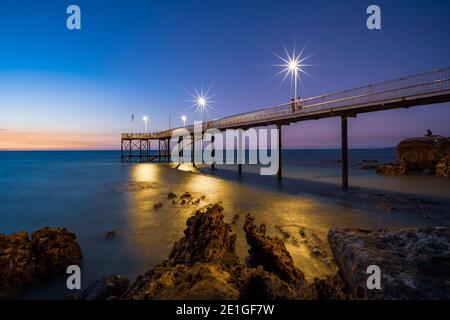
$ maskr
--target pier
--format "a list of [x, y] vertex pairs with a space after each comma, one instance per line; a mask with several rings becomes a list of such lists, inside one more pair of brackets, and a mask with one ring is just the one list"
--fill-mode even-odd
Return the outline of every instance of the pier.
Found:
[[[281, 143], [282, 127], [297, 122], [334, 117], [341, 117], [342, 185], [343, 190], [348, 190], [348, 118], [354, 118], [361, 113], [376, 112], [394, 109], [428, 105], [450, 101], [450, 67], [401, 78], [314, 97], [295, 100], [282, 104], [250, 112], [234, 115], [203, 123], [203, 131], [214, 128], [223, 131], [229, 129], [244, 129], [267, 126], [276, 126], [279, 131], [279, 163], [278, 178], [282, 179]], [[194, 124], [183, 127], [165, 130], [153, 133], [122, 133], [121, 142], [121, 162], [170, 162], [170, 140], [175, 130], [185, 128], [193, 137], [194, 133]], [[152, 142], [158, 146], [156, 155], [150, 155]], [[239, 173], [242, 173], [242, 165], [238, 164]]]

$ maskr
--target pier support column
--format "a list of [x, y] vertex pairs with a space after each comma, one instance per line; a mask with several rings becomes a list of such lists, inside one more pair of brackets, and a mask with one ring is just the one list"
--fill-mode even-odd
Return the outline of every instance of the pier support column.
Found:
[[347, 121], [347, 116], [342, 116], [341, 119], [341, 139], [342, 145], [341, 149], [342, 155], [342, 187], [344, 191], [348, 191], [348, 142]]
[[130, 145], [129, 146], [129, 162], [132, 162], [132, 158], [133, 142], [135, 140], [129, 140]]
[[[211, 156], [215, 159], [215, 151], [216, 151], [214, 147], [215, 136], [213, 135], [212, 134], [211, 141], [211, 148], [212, 146]], [[212, 160], [211, 168], [213, 172], [215, 169], [215, 161], [216, 160]]]
[[282, 151], [282, 134], [281, 136], [282, 131], [282, 127], [281, 125], [277, 125], [278, 133], [278, 169], [277, 176], [278, 180], [281, 180], [282, 178]]
[[158, 139], [158, 162], [161, 162], [161, 141], [162, 140]]
[[171, 161], [170, 152], [170, 138], [168, 138], [167, 141], [167, 151], [166, 149], [167, 153], [167, 162], [169, 163]]
[[192, 162], [193, 167], [195, 167], [195, 135], [192, 135], [192, 142], [191, 146], [192, 146], [191, 150], [191, 154]]
[[[237, 154], [238, 170], [238, 174], [241, 175], [242, 175], [242, 160], [243, 156], [242, 154], [244, 150], [243, 149], [243, 143], [242, 138], [243, 140], [242, 134], [243, 136], [243, 130], [241, 129], [239, 129], [238, 136], [238, 150]], [[244, 153], [244, 157], [245, 159], [245, 155]]]
[[183, 159], [183, 151], [184, 153], [183, 146], [183, 136], [180, 136], [178, 142], [179, 153], [178, 151], [179, 161], [177, 162], [182, 163]]
[[123, 139], [121, 139], [121, 162], [123, 162]]

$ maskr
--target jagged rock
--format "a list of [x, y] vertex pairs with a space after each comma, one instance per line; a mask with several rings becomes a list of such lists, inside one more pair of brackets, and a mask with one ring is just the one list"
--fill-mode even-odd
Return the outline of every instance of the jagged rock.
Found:
[[46, 227], [34, 232], [32, 235], [31, 240], [36, 255], [37, 263], [36, 269], [40, 276], [49, 276], [61, 272], [65, 272], [67, 267], [70, 265], [77, 264], [82, 258], [82, 254], [81, 249], [76, 240], [75, 234], [70, 232], [65, 228], [54, 228], [54, 229]]
[[449, 178], [450, 176], [450, 152], [440, 159], [436, 166], [436, 176], [444, 177]]
[[298, 298], [298, 292], [291, 286], [277, 276], [264, 270], [262, 266], [258, 266], [257, 268], [245, 269], [244, 276], [240, 276], [239, 282], [241, 289], [240, 299], [245, 300], [292, 300]]
[[123, 296], [127, 290], [129, 286], [129, 279], [123, 276], [117, 275], [111, 275], [113, 276], [108, 276], [94, 282], [87, 286], [82, 292], [80, 296], [80, 300], [105, 300], [115, 298], [119, 298]]
[[81, 250], [75, 239], [75, 235], [62, 228], [50, 229], [52, 228], [42, 228], [32, 234], [31, 241], [27, 232], [22, 231], [11, 235], [4, 235], [0, 234], [0, 298], [6, 298], [14, 295], [22, 288], [26, 285], [34, 281], [60, 272], [64, 272], [69, 265], [78, 263], [82, 257]]
[[184, 232], [185, 236], [175, 243], [168, 259], [162, 262], [144, 274], [139, 276], [131, 286], [125, 297], [127, 299], [239, 299], [239, 288], [232, 271], [234, 266], [239, 264], [238, 258], [235, 252], [236, 235], [232, 233], [230, 225], [224, 222], [223, 207], [219, 204], [214, 204], [196, 211], [194, 215], [188, 219], [186, 223], [187, 227]]
[[167, 198], [169, 199], [173, 199], [177, 197], [177, 195], [175, 193], [171, 192], [169, 194], [168, 192]]
[[238, 259], [235, 249], [236, 234], [233, 234], [230, 225], [224, 222], [223, 207], [219, 204], [215, 204], [196, 211], [195, 215], [189, 218], [186, 223], [187, 227], [184, 232], [185, 236], [176, 242], [169, 256], [169, 260], [173, 263], [178, 263], [193, 264], [197, 262], [214, 263], [214, 262], [227, 263], [235, 263]]
[[376, 173], [382, 175], [394, 176], [397, 175], [402, 175], [406, 173], [406, 169], [404, 167], [398, 166], [394, 164], [382, 164], [377, 167], [377, 169]]
[[35, 267], [36, 263], [36, 258], [27, 232], [23, 231], [8, 235], [0, 234], [0, 299], [8, 297], [14, 294], [24, 286], [34, 280], [36, 273]]
[[200, 263], [196, 263], [192, 265], [182, 264], [173, 264], [168, 261], [164, 261], [148, 272], [144, 275], [137, 278], [126, 295], [124, 299], [141, 300], [159, 299], [170, 300], [182, 300], [187, 299], [204, 300], [208, 299], [221, 300], [235, 300], [239, 298], [239, 290], [230, 273], [219, 264]]
[[[425, 229], [405, 229], [401, 230], [385, 229], [373, 231], [354, 229], [331, 229], [329, 233], [328, 238], [335, 260], [353, 298], [366, 299], [450, 299], [450, 228], [427, 228]], [[365, 284], [369, 275], [365, 272], [370, 265], [378, 265], [381, 270], [381, 290], [369, 290]]]
[[345, 300], [349, 299], [348, 290], [342, 278], [338, 273], [333, 275], [329, 275], [322, 279], [315, 278], [312, 284], [315, 299], [322, 300]]
[[426, 137], [405, 139], [398, 144], [397, 147], [398, 164], [406, 168], [406, 172], [421, 172], [427, 169], [435, 173], [436, 171], [436, 166], [441, 160], [443, 158], [450, 155], [450, 138], [439, 136], [428, 136]]
[[417, 172], [428, 174], [436, 174], [437, 176], [450, 177], [450, 171], [449, 167], [450, 159], [450, 138], [433, 135], [428, 135], [428, 136], [417, 138], [409, 138], [402, 141], [397, 145], [397, 163], [380, 165], [377, 170], [377, 174], [392, 175], [400, 175]]
[[265, 235], [266, 227], [257, 227], [254, 221], [255, 219], [251, 214], [247, 214], [244, 229], [247, 241], [250, 247], [249, 252], [249, 257], [248, 262], [251, 267], [256, 267], [261, 265], [264, 269], [266, 271], [274, 274], [298, 290], [303, 298], [309, 298], [312, 296], [304, 275], [301, 270], [295, 267], [293, 260], [281, 239], [277, 237], [270, 237]]

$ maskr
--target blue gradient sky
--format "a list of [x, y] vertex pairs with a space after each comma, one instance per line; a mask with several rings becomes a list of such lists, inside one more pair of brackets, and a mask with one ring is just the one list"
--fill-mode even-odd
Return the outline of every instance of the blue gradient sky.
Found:
[[[192, 92], [194, 86], [208, 88], [216, 94], [214, 108], [208, 117], [215, 118], [285, 102], [291, 99], [292, 87], [288, 81], [280, 86], [281, 78], [273, 75], [279, 70], [271, 65], [279, 63], [273, 52], [282, 53], [284, 44], [287, 48], [307, 46], [306, 53], [316, 53], [309, 61], [316, 66], [307, 69], [313, 78], [303, 76], [300, 93], [303, 98], [449, 66], [450, 48], [450, 1], [280, 1], [249, 0], [205, 1], [91, 1], [46, 1], [2, 0], [0, 14], [0, 149], [116, 149], [119, 144], [119, 133], [129, 130], [131, 112], [139, 119], [145, 114], [150, 117], [150, 130], [167, 128], [170, 113], [173, 126], [181, 124], [180, 115], [186, 114], [190, 121], [201, 116], [193, 113], [188, 92]], [[349, 121], [350, 143], [352, 147], [394, 146], [401, 138], [423, 135], [427, 128], [438, 134], [449, 135], [450, 103], [405, 110], [395, 110], [361, 115]], [[338, 118], [294, 124], [285, 129], [284, 141], [286, 147], [337, 147], [340, 139]], [[80, 5], [82, 13], [82, 31], [69, 31], [66, 27], [66, 7], [71, 4]], [[382, 31], [371, 31], [366, 28], [366, 9], [369, 4], [378, 4], [382, 11]], [[143, 131], [144, 123], [138, 120], [135, 126]]]

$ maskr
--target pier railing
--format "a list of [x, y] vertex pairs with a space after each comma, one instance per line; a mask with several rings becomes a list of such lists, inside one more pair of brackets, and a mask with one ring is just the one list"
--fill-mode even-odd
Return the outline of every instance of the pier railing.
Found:
[[[243, 126], [260, 125], [266, 123], [273, 123], [274, 121], [300, 117], [315, 113], [323, 113], [330, 112], [344, 108], [357, 108], [379, 104], [386, 103], [391, 100], [402, 99], [412, 99], [434, 94], [444, 91], [450, 90], [450, 67], [444, 69], [423, 73], [416, 75], [369, 85], [334, 93], [299, 100], [259, 110], [226, 117], [216, 120], [208, 121], [203, 124], [204, 129], [212, 128], [223, 129]], [[126, 133], [122, 134], [122, 139], [155, 139], [169, 137], [175, 129], [171, 129], [158, 132], [145, 134], [141, 133], [132, 134]], [[193, 133], [194, 125], [183, 127], [190, 132]]]

